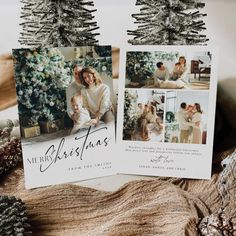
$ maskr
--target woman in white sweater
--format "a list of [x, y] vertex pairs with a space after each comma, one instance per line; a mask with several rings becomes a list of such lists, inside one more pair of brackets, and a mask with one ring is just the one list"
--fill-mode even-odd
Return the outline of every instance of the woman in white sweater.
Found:
[[180, 56], [178, 62], [176, 63], [172, 73], [171, 74], [171, 79], [176, 81], [177, 80], [181, 79], [182, 81], [187, 82], [187, 78], [188, 70], [186, 59], [184, 56]]
[[201, 127], [202, 117], [202, 112], [201, 107], [199, 103], [195, 103], [194, 106], [194, 111], [195, 111], [192, 117], [192, 118], [191, 122], [195, 125], [193, 127], [192, 138], [192, 143], [195, 144], [202, 144], [202, 131]]
[[90, 113], [91, 118], [92, 116], [92, 123], [97, 124], [98, 124], [100, 120], [101, 120], [107, 124], [113, 122], [114, 120], [114, 116], [112, 110], [112, 105], [110, 97], [110, 89], [107, 85], [102, 83], [102, 80], [97, 72], [92, 68], [88, 67], [81, 69], [80, 74], [81, 82], [84, 86], [84, 87], [81, 91], [81, 92], [83, 99], [83, 105]]

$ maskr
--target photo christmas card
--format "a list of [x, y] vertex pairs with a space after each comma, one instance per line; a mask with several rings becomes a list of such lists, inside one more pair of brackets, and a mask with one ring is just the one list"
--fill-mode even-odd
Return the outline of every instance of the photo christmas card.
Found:
[[217, 55], [216, 51], [205, 47], [181, 46], [133, 46], [122, 52], [121, 57], [120, 85], [119, 87], [118, 132], [117, 140], [119, 149], [121, 153], [119, 171], [121, 173], [160, 176], [180, 177], [201, 179], [210, 179], [211, 173], [216, 96], [217, 78], [216, 72], [217, 66]]
[[19, 119], [21, 132], [25, 182], [26, 188], [32, 188], [49, 185], [76, 181], [115, 174], [112, 157], [112, 153], [115, 141], [115, 134], [116, 100], [113, 92], [112, 81], [112, 52], [110, 46], [82, 46], [84, 47], [66, 48], [49, 48], [17, 49], [13, 49], [16, 87], [18, 103]]

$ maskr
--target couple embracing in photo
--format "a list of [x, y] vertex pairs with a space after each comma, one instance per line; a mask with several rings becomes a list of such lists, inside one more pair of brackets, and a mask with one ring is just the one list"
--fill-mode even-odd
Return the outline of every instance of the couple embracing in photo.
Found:
[[195, 103], [192, 105], [184, 102], [180, 104], [180, 108], [178, 112], [177, 113], [177, 121], [179, 125], [179, 132], [180, 143], [202, 144], [202, 127], [201, 129], [202, 123], [202, 114], [203, 112], [199, 103]]
[[75, 134], [81, 128], [85, 128], [94, 125], [96, 126], [103, 122], [103, 123], [108, 124], [113, 123], [114, 117], [111, 100], [110, 93], [110, 87], [104, 84], [98, 72], [94, 69], [90, 67], [86, 67], [82, 68], [75, 64], [73, 72], [74, 76], [74, 80], [68, 87], [66, 91], [67, 103], [67, 112], [69, 116], [72, 120], [74, 124], [72, 129], [71, 134]]

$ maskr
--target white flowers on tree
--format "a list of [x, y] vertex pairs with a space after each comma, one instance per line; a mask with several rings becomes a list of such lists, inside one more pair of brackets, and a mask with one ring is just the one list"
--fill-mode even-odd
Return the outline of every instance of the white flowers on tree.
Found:
[[50, 49], [46, 48], [38, 48], [36, 49], [29, 49], [13, 50], [13, 55], [15, 59], [15, 74], [19, 107], [19, 116], [28, 119], [28, 125], [36, 124], [40, 120], [44, 120], [51, 121], [62, 117], [66, 110], [65, 97], [65, 89], [72, 80], [72, 75], [71, 70], [64, 61], [64, 57], [59, 50], [54, 48]]
[[137, 0], [136, 5], [141, 6], [140, 13], [132, 14], [132, 17], [136, 19], [135, 23], [138, 24], [138, 28], [135, 30], [128, 30], [128, 35], [132, 35], [134, 38], [129, 40], [129, 43], [135, 45], [186, 45], [205, 44], [208, 40], [205, 34], [201, 34], [202, 31], [206, 30], [205, 24], [202, 18], [207, 16], [199, 11], [206, 6], [201, 0]]
[[49, 46], [53, 47], [72, 46], [93, 45], [98, 43], [95, 36], [100, 35], [95, 31], [99, 28], [94, 20], [93, 12], [96, 11], [93, 7], [94, 5], [92, 1], [86, 0], [22, 0], [23, 5], [21, 17], [23, 20], [22, 24], [21, 22], [22, 30], [19, 41], [21, 45], [30, 46]]

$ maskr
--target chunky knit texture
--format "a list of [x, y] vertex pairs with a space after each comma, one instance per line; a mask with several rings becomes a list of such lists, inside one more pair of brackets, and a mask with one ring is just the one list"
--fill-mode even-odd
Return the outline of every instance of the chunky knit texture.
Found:
[[[114, 192], [106, 192], [74, 185], [60, 185], [30, 190], [25, 190], [24, 185], [23, 170], [20, 168], [15, 169], [6, 177], [0, 180], [0, 193], [10, 194], [21, 198], [26, 204], [28, 210], [28, 214], [32, 227], [33, 235], [61, 235], [86, 236], [90, 235], [105, 236], [128, 236], [157, 235], [166, 236], [170, 235], [181, 236], [189, 235], [190, 236], [199, 235], [199, 233], [209, 232], [209, 217], [222, 217], [220, 209], [224, 208], [230, 221], [226, 227], [231, 227], [229, 232], [233, 232], [232, 223], [235, 222], [235, 208], [232, 208], [233, 201], [228, 209], [226, 205], [225, 207], [221, 189], [223, 174], [220, 164], [221, 160], [231, 152], [227, 152], [223, 155], [218, 156], [219, 161], [214, 164], [215, 172], [210, 181], [204, 180], [192, 180], [169, 178], [159, 178], [130, 182]], [[230, 173], [228, 178], [230, 186], [235, 186], [235, 179]], [[233, 197], [235, 193], [233, 189], [230, 190]]]

